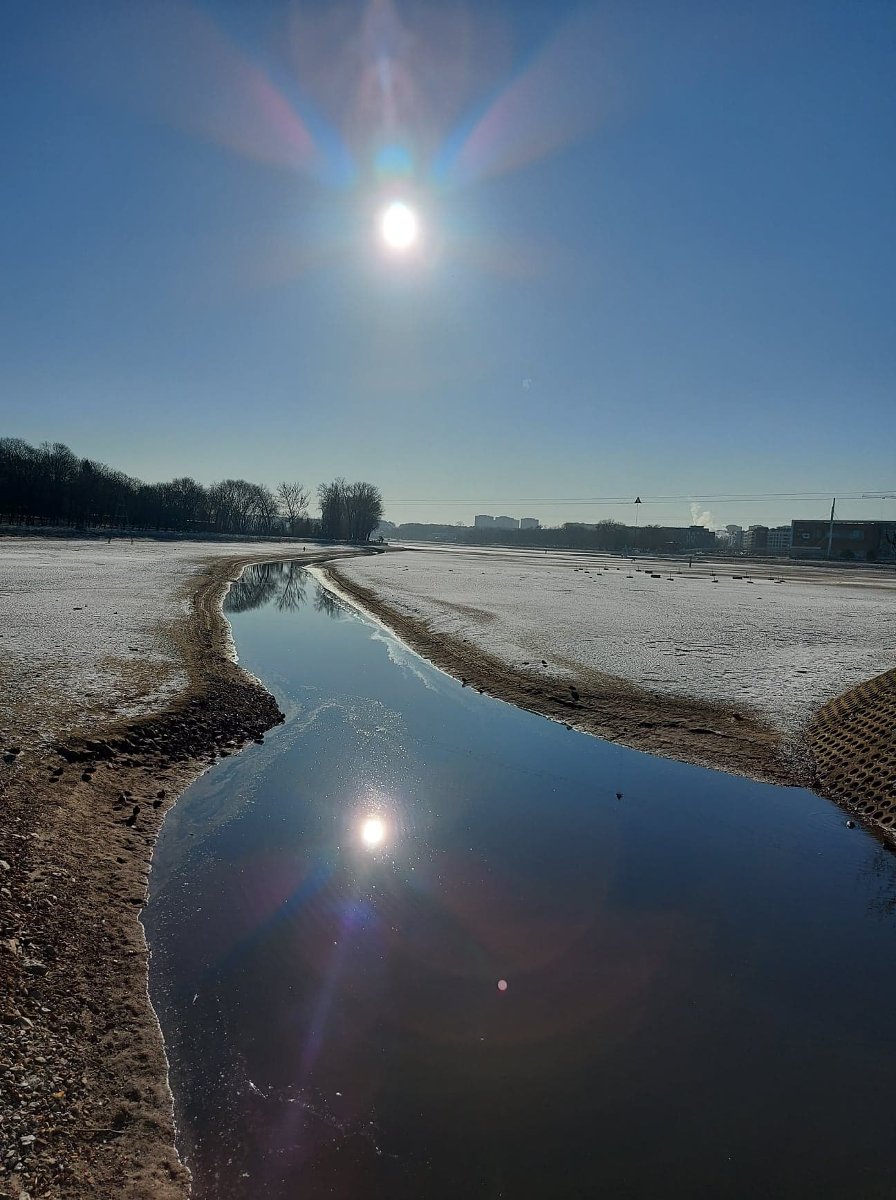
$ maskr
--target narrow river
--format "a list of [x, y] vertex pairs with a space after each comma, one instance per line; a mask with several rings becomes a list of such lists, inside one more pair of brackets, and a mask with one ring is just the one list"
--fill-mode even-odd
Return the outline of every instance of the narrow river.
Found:
[[152, 951], [151, 993], [166, 1038], [183, 1155], [194, 1174], [196, 1200], [548, 1198], [609, 1197], [892, 1197], [896, 1192], [892, 1108], [896, 1073], [896, 859], [822, 799], [651, 757], [582, 735], [464, 688], [342, 603], [299, 567], [249, 567], [226, 603], [242, 664], [275, 694], [288, 720], [261, 745], [219, 764], [187, 791], [167, 818], [156, 853], [144, 922]]

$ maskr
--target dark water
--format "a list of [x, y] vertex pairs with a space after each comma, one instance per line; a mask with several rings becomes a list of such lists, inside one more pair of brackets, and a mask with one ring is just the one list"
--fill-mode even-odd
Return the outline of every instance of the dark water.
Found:
[[[893, 1140], [896, 1028], [896, 861], [828, 804], [808, 792], [778, 789], [620, 749], [461, 688], [372, 624], [343, 608], [309, 576], [294, 568], [254, 568], [232, 594], [228, 605], [241, 661], [273, 690], [289, 718], [264, 744], [215, 768], [188, 791], [168, 818], [158, 847], [145, 919], [152, 950], [152, 993], [167, 1041], [184, 1151], [201, 1198], [684, 1197], [893, 1196], [896, 1192]], [[360, 829], [375, 814], [387, 831], [380, 848], [365, 847]]]

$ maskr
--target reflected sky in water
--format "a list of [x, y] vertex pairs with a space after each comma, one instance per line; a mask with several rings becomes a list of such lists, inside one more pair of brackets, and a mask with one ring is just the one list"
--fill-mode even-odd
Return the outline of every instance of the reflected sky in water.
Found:
[[221, 764], [190, 789], [167, 818], [155, 859], [146, 923], [152, 949], [152, 992], [169, 1048], [183, 1146], [201, 1197], [493, 1197], [890, 1195], [896, 1182], [890, 1160], [896, 871], [893, 858], [827, 803], [804, 791], [777, 789], [621, 749], [466, 690], [342, 604], [300, 567], [277, 564], [247, 569], [226, 602], [241, 661], [275, 693], [288, 721], [261, 745]]

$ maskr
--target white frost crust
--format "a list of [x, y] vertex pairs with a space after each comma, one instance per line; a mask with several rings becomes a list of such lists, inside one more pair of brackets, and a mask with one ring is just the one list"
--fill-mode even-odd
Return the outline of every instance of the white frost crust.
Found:
[[691, 697], [757, 711], [782, 731], [796, 733], [820, 705], [863, 680], [896, 666], [896, 580], [891, 572], [814, 567], [810, 564], [717, 564], [717, 583], [705, 564], [633, 562], [616, 557], [579, 554], [456, 549], [445, 547], [345, 561], [337, 566], [344, 578], [368, 588], [398, 612], [424, 620], [432, 631], [469, 642], [516, 666], [525, 663], [550, 675], [573, 678], [583, 670], [611, 675], [660, 693]]

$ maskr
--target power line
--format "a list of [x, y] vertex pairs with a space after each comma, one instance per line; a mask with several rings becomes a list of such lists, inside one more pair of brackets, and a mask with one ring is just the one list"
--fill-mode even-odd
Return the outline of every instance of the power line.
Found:
[[[808, 501], [828, 500], [834, 495], [840, 500], [877, 500], [891, 498], [884, 489], [872, 492], [855, 490], [849, 492], [834, 488], [820, 492], [715, 494], [705, 493], [693, 493], [673, 495], [652, 495], [641, 493], [642, 504], [680, 502], [703, 503], [767, 503], [779, 500]], [[392, 505], [428, 504], [463, 505], [474, 506], [478, 505], [533, 504], [547, 505], [588, 504], [634, 504], [634, 496], [622, 496], [560, 497], [520, 497], [447, 499], [443, 498], [393, 499], [387, 498], [384, 503]]]

